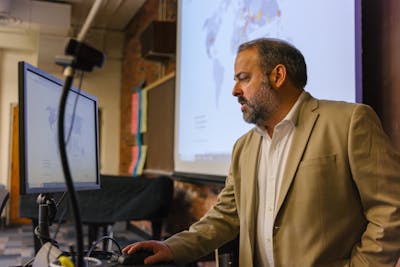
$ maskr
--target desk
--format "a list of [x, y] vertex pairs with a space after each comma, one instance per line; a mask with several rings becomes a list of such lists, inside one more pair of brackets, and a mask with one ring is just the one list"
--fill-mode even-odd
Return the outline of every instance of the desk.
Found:
[[[139, 220], [149, 220], [152, 222], [153, 234], [153, 239], [160, 239], [162, 222], [162, 219], [167, 216], [173, 195], [173, 182], [170, 178], [163, 176], [152, 179], [144, 177], [120, 176], [101, 175], [100, 179], [101, 185], [101, 190], [83, 191], [77, 192], [78, 205], [79, 205], [82, 223], [87, 224], [90, 226], [110, 225], [118, 221]], [[32, 219], [37, 225], [38, 211], [38, 206], [36, 203], [37, 194], [20, 196], [20, 216]], [[56, 217], [57, 220], [63, 210], [69, 209], [69, 202], [66, 198], [60, 205]], [[53, 196], [56, 200], [60, 199], [62, 194], [58, 193]], [[67, 212], [66, 218], [71, 218], [71, 212]]]
[[167, 264], [163, 264], [145, 265], [123, 265], [117, 264], [114, 262], [103, 262], [101, 266], [102, 267], [151, 267], [149, 266], [158, 267], [183, 267], [198, 266], [196, 265], [185, 265]]

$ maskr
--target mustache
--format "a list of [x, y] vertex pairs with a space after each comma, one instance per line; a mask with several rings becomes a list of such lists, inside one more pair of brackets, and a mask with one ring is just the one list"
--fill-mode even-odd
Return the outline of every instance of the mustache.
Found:
[[238, 99], [238, 103], [243, 104], [248, 104], [248, 100], [244, 97], [243, 96], [239, 96]]

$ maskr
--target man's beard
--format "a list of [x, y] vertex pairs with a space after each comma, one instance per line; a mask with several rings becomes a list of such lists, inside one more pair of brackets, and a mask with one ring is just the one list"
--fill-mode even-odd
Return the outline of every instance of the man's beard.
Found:
[[279, 99], [277, 93], [272, 89], [268, 80], [263, 82], [262, 83], [261, 88], [255, 93], [251, 99], [247, 99], [242, 96], [239, 97], [239, 102], [243, 102], [246, 104], [246, 108], [243, 111], [243, 117], [246, 122], [255, 124], [261, 126], [278, 110], [279, 103]]

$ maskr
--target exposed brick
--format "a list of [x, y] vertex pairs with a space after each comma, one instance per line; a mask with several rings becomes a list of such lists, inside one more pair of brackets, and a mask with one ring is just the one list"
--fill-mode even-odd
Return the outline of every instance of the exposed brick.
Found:
[[[163, 1], [155, 0], [147, 0], [129, 24], [126, 30], [126, 37], [124, 49], [124, 57], [122, 69], [121, 110], [120, 162], [119, 170], [122, 175], [129, 175], [128, 171], [131, 159], [131, 149], [134, 144], [135, 136], [130, 133], [130, 129], [131, 99], [132, 89], [139, 85], [144, 78], [148, 85], [161, 77], [162, 66], [166, 74], [174, 72], [176, 64], [174, 59], [162, 63], [143, 59], [141, 53], [140, 35], [153, 20], [159, 20], [159, 4]], [[164, 234], [171, 234], [187, 228], [192, 223], [199, 219], [215, 202], [217, 193], [221, 190], [222, 185], [196, 185], [184, 182], [174, 182], [174, 198], [170, 214], [165, 225], [165, 229]], [[166, 20], [172, 21], [176, 21], [177, 9], [177, 4], [176, 0], [167, 0]], [[135, 225], [144, 231], [149, 232], [149, 225], [145, 223], [141, 222]]]

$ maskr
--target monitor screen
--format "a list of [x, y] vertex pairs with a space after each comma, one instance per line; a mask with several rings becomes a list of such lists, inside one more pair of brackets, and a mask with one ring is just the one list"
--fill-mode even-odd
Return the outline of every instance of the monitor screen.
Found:
[[231, 152], [235, 141], [254, 126], [243, 121], [241, 110], [236, 98], [231, 95], [234, 84], [234, 63], [238, 46], [243, 42], [262, 37], [278, 38], [290, 42], [302, 52], [306, 60], [308, 71], [308, 80], [305, 90], [317, 98], [355, 102], [361, 102], [361, 0], [328, 0], [324, 1], [306, 0], [301, 1], [293, 0], [253, 0], [204, 0], [200, 1], [178, 0], [177, 62], [175, 116], [174, 172], [180, 174], [188, 174], [195, 178], [202, 175], [219, 176], [223, 178], [228, 174]]
[[[20, 169], [21, 193], [46, 193], [67, 191], [59, 151], [57, 127], [59, 103], [62, 91], [63, 81], [25, 62], [19, 62], [19, 119]], [[97, 98], [72, 86], [68, 96], [65, 115], [65, 132], [67, 156], [75, 190], [100, 189], [98, 147], [98, 111]]]

